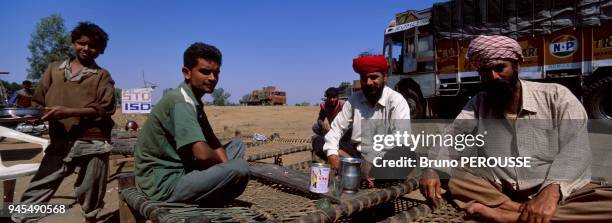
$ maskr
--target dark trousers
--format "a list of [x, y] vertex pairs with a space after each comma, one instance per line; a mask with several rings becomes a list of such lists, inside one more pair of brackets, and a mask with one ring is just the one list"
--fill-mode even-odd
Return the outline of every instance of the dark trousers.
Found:
[[[327, 154], [323, 151], [323, 147], [325, 143], [325, 139], [324, 138], [326, 133], [321, 126], [315, 123], [312, 128], [313, 132], [316, 134], [312, 136], [312, 143], [313, 153], [320, 158], [327, 161]], [[353, 157], [361, 157], [361, 154], [357, 151], [355, 146], [351, 144], [350, 140], [351, 138], [351, 131], [349, 130], [344, 134], [339, 143], [339, 149], [347, 153]]]
[[245, 148], [245, 144], [240, 140], [235, 139], [224, 146], [226, 153], [228, 157], [228, 161], [215, 165], [204, 170], [194, 170], [186, 174], [179, 179], [170, 198], [166, 202], [192, 203], [204, 206], [216, 206], [233, 199], [241, 195], [247, 186], [249, 178], [249, 167], [247, 161], [244, 160]]
[[[78, 176], [74, 185], [75, 189], [76, 200], [81, 206], [83, 215], [87, 218], [94, 218], [102, 208], [104, 204], [103, 200], [106, 192], [106, 182], [108, 171], [109, 153], [86, 155], [72, 158], [70, 162], [65, 162], [66, 154], [58, 154], [52, 150], [48, 150], [41, 162], [39, 169], [30, 182], [28, 187], [21, 197], [21, 202], [26, 203], [32, 203], [49, 202], [52, 197], [62, 182], [64, 178], [78, 170]], [[90, 146], [86, 144], [79, 144], [78, 146]], [[74, 148], [75, 151], [81, 148]], [[54, 144], [52, 146], [58, 146]]]

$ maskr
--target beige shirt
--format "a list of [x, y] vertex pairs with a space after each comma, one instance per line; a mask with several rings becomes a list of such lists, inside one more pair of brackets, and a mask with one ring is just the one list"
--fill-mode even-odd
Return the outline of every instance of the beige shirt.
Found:
[[[558, 84], [530, 82], [521, 80], [522, 92], [522, 104], [514, 126], [502, 117], [496, 117], [485, 103], [486, 93], [481, 92], [469, 101], [458, 116], [452, 126], [447, 131], [453, 134], [470, 133], [488, 133], [484, 148], [477, 149], [480, 156], [491, 157], [531, 157], [531, 167], [493, 167], [488, 169], [493, 175], [496, 182], [511, 185], [515, 191], [524, 191], [538, 186], [540, 190], [552, 183], [560, 184], [562, 199], [568, 197], [570, 193], [589, 183], [591, 176], [590, 166], [592, 158], [588, 137], [587, 126], [588, 117], [583, 107], [576, 97], [565, 87]], [[437, 160], [448, 156], [448, 152], [455, 152], [450, 148], [440, 150], [438, 154], [433, 155]]]
[[381, 97], [374, 106], [371, 106], [365, 97], [362, 91], [357, 92], [350, 96], [343, 106], [341, 111], [332, 122], [330, 131], [325, 136], [325, 143], [323, 149], [328, 156], [333, 155], [337, 155], [339, 142], [343, 135], [348, 129], [352, 128], [351, 142], [357, 145], [356, 149], [362, 153], [366, 159], [370, 161], [375, 156], [383, 155], [385, 153], [373, 153], [376, 151], [370, 150], [366, 151], [362, 150], [362, 135], [364, 135], [362, 127], [363, 120], [369, 120], [373, 123], [385, 125], [373, 130], [378, 134], [389, 134], [398, 131], [410, 131], [409, 125], [410, 113], [409, 107], [403, 96], [390, 88], [385, 86]]

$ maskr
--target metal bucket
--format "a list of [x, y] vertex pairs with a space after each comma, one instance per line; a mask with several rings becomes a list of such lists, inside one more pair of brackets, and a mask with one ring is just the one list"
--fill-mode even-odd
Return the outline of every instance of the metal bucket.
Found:
[[361, 168], [360, 168], [362, 160], [358, 158], [341, 158], [341, 164], [340, 171], [342, 188], [344, 193], [352, 194], [357, 193], [360, 185], [361, 179]]

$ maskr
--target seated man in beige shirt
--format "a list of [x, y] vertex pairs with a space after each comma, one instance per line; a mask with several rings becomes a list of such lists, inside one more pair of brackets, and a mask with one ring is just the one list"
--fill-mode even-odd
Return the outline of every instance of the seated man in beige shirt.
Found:
[[[450, 175], [448, 188], [458, 206], [473, 215], [495, 222], [547, 222], [551, 221], [582, 222], [608, 222], [612, 220], [612, 188], [590, 183], [592, 158], [587, 131], [587, 114], [577, 98], [565, 87], [557, 84], [532, 82], [519, 79], [520, 64], [523, 60], [521, 46], [513, 39], [503, 36], [480, 36], [470, 42], [466, 58], [477, 69], [483, 82], [484, 90], [471, 99], [463, 109], [449, 129], [453, 134], [468, 132], [482, 132], [495, 128], [506, 134], [487, 142], [486, 148], [478, 150], [480, 156], [487, 158], [531, 157], [530, 167], [511, 167], [497, 166], [481, 168], [466, 167], [443, 171]], [[420, 181], [421, 192], [436, 205], [441, 197], [439, 173], [443, 168], [425, 169]], [[440, 155], [450, 150], [441, 150], [436, 154], [429, 153], [438, 159], [449, 155]]]

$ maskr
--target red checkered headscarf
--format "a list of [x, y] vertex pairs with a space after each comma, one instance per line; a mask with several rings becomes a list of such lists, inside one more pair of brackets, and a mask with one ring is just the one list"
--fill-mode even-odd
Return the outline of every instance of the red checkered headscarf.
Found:
[[387, 72], [387, 61], [385, 57], [381, 55], [373, 55], [371, 56], [363, 56], [353, 59], [353, 68], [356, 73], [362, 74], [366, 74], [374, 72], [381, 72], [382, 74], [386, 74]]
[[490, 36], [481, 35], [471, 41], [468, 47], [466, 58], [476, 69], [486, 66], [494, 60], [503, 59], [510, 59], [519, 62], [523, 62], [522, 48], [517, 41], [509, 37], [496, 35]]

